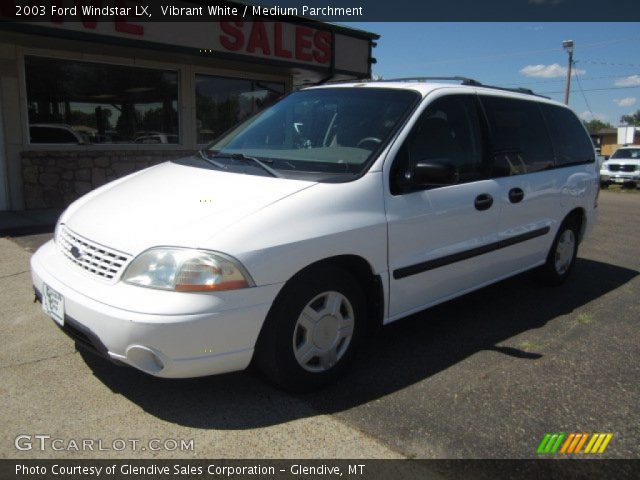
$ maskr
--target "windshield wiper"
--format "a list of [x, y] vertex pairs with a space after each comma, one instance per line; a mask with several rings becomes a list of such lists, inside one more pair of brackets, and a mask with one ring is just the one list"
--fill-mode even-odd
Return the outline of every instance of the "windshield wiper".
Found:
[[241, 153], [235, 153], [231, 154], [218, 154], [214, 157], [225, 158], [231, 158], [235, 160], [248, 161], [252, 161], [258, 165], [274, 177], [283, 178], [283, 176], [278, 172], [264, 163], [264, 162], [255, 157], [245, 155]]
[[216, 161], [205, 154], [203, 150], [199, 150], [198, 153], [202, 159], [203, 159], [208, 163], [218, 168], [223, 170], [227, 170], [227, 167], [221, 163]]

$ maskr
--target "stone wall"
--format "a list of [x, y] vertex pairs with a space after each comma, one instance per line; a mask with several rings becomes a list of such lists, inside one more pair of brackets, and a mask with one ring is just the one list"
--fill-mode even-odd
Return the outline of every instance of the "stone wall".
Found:
[[115, 179], [152, 165], [193, 154], [195, 152], [186, 150], [148, 151], [135, 150], [127, 151], [23, 151], [21, 155], [23, 187], [23, 195], [26, 209], [57, 208], [64, 208], [76, 199], [95, 188]]

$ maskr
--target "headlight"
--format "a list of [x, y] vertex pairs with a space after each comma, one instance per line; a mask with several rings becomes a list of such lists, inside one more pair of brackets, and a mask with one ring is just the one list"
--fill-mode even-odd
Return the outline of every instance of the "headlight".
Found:
[[134, 259], [127, 268], [122, 278], [124, 282], [134, 285], [151, 288], [187, 292], [198, 292], [232, 290], [250, 287], [255, 285], [250, 276], [238, 261], [224, 254], [213, 252], [182, 248], [164, 248], [160, 247], [147, 250]]

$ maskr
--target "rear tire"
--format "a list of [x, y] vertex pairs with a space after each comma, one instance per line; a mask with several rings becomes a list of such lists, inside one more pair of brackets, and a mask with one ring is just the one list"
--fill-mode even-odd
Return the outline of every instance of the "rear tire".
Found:
[[565, 282], [572, 270], [574, 266], [578, 248], [580, 228], [578, 219], [574, 217], [568, 217], [561, 225], [558, 231], [548, 254], [546, 262], [538, 271], [539, 280], [544, 284], [551, 286], [557, 286]]
[[365, 296], [354, 277], [346, 271], [332, 266], [322, 266], [305, 272], [293, 278], [283, 289], [269, 312], [256, 346], [255, 361], [260, 370], [274, 383], [289, 391], [311, 391], [334, 381], [345, 372], [353, 358], [353, 354], [364, 335], [366, 309]]

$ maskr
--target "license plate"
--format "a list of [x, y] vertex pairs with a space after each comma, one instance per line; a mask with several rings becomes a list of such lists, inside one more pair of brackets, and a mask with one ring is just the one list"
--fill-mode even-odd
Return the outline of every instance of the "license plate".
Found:
[[53, 318], [60, 326], [64, 326], [64, 297], [59, 293], [46, 284], [43, 284], [43, 299], [42, 304], [44, 312]]
[[624, 178], [620, 178], [616, 177], [615, 179], [614, 177], [614, 182], [619, 183], [624, 183], [625, 179]]

